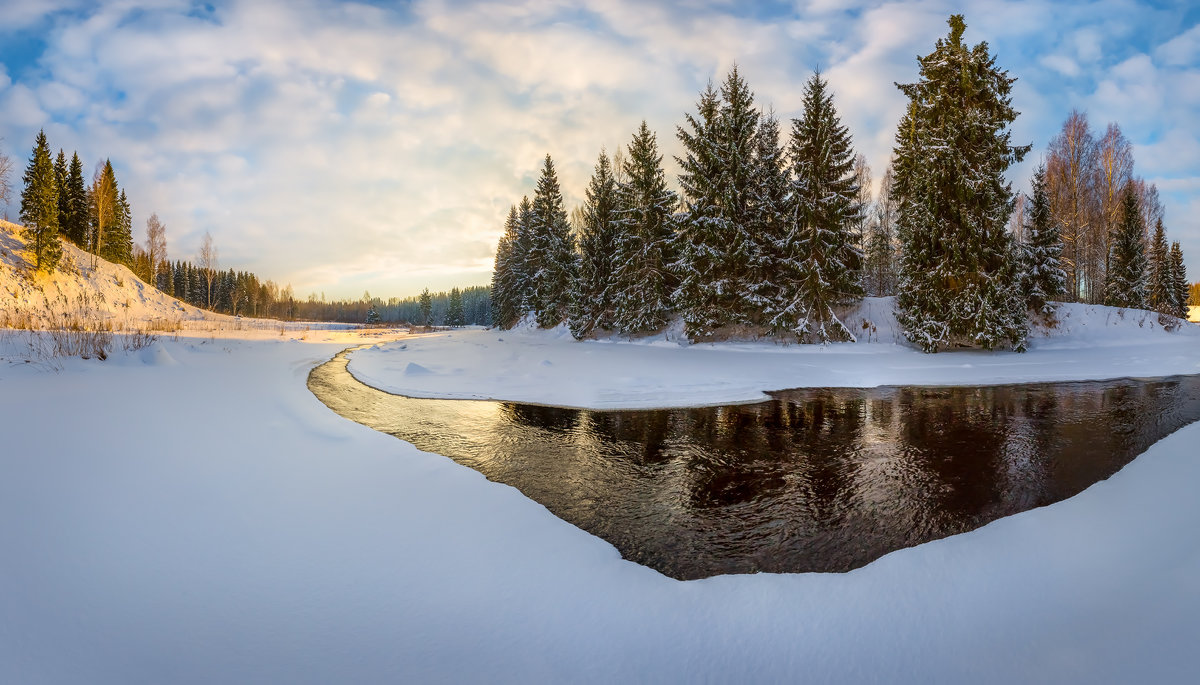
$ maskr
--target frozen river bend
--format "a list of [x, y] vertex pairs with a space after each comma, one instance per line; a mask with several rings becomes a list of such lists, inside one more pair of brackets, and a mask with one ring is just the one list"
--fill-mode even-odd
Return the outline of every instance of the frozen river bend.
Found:
[[[1200, 629], [1200, 513], [1197, 423], [1168, 436], [1110, 478], [1067, 500], [996, 521], [974, 531], [895, 552], [850, 573], [736, 575], [681, 582], [622, 559], [610, 544], [560, 520], [513, 488], [488, 481], [474, 471], [335, 415], [304, 387], [309, 370], [356, 341], [310, 333], [307, 339], [242, 340], [230, 333], [158, 343], [149, 353], [122, 354], [103, 363], [70, 360], [57, 372], [27, 364], [0, 364], [0, 470], [0, 681], [28, 683], [102, 682], [727, 681], [1183, 682], [1194, 674], [1194, 637]], [[434, 336], [409, 339], [406, 353], [430, 345], [421, 366], [449, 378], [458, 367], [463, 388], [473, 383], [465, 365], [437, 367]], [[1167, 343], [1131, 361], [1138, 369], [1187, 349]]]

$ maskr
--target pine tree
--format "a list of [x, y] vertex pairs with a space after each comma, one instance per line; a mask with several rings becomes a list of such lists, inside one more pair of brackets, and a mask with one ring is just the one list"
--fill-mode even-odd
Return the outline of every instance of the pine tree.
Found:
[[45, 134], [40, 129], [24, 177], [24, 188], [21, 195], [21, 207], [20, 218], [25, 227], [23, 234], [32, 247], [35, 255], [35, 265], [38, 270], [53, 271], [61, 258], [62, 248], [58, 238], [59, 221], [58, 194], [54, 168]]
[[1174, 310], [1169, 313], [1175, 316], [1186, 319], [1188, 318], [1189, 287], [1183, 255], [1179, 241], [1174, 241], [1171, 246], [1169, 254], [1169, 272]]
[[1162, 220], [1160, 218], [1156, 223], [1150, 246], [1148, 257], [1147, 304], [1148, 308], [1162, 313], [1174, 315], [1177, 309], [1175, 299], [1174, 286], [1172, 279], [1170, 256]]
[[617, 185], [607, 153], [601, 151], [585, 194], [579, 238], [580, 261], [578, 278], [574, 289], [570, 327], [576, 338], [584, 337], [596, 329], [613, 329], [615, 291], [614, 283], [617, 253]]
[[551, 158], [547, 155], [532, 205], [530, 257], [536, 259], [536, 270], [532, 270], [534, 308], [538, 324], [541, 328], [551, 328], [566, 320], [570, 303], [571, 288], [577, 269], [573, 235], [568, 222], [556, 173]]
[[1062, 243], [1058, 225], [1051, 216], [1050, 203], [1047, 191], [1045, 166], [1040, 166], [1035, 173], [1032, 184], [1033, 195], [1029, 200], [1029, 210], [1022, 247], [1022, 289], [1027, 307], [1035, 311], [1050, 313], [1049, 301], [1060, 297], [1065, 293], [1066, 275], [1061, 266]]
[[1016, 199], [1003, 173], [1028, 152], [1029, 146], [1012, 147], [1008, 127], [1019, 113], [1011, 107], [1012, 78], [997, 68], [985, 42], [970, 48], [961, 42], [965, 26], [961, 15], [951, 16], [949, 39], [939, 39], [933, 53], [919, 59], [921, 76], [918, 82], [898, 86], [910, 100], [897, 132], [895, 155], [895, 191], [899, 200], [897, 228], [902, 250], [899, 266], [898, 317], [907, 338], [930, 353], [948, 345], [968, 345], [991, 349], [1006, 344], [1023, 351], [1026, 333], [1025, 306], [1018, 292], [1015, 250], [1006, 226]]
[[1145, 229], [1136, 191], [1132, 193], [1132, 187], [1127, 185], [1123, 198], [1121, 220], [1113, 237], [1105, 283], [1106, 304], [1110, 306], [1144, 309], [1146, 305], [1146, 290], [1147, 262], [1144, 243]]
[[823, 343], [836, 340], [854, 340], [853, 332], [836, 316], [835, 308], [861, 299], [863, 292], [861, 285], [862, 252], [856, 247], [860, 239], [854, 234], [862, 212], [849, 133], [838, 117], [825, 81], [815, 73], [806, 84], [803, 117], [794, 120], [790, 147], [791, 169], [788, 220], [791, 228], [781, 278], [791, 299], [781, 303], [771, 323], [776, 329], [793, 333], [802, 338]]
[[676, 194], [668, 188], [655, 136], [643, 120], [627, 149], [628, 156], [624, 163], [624, 181], [618, 187], [619, 203], [618, 261], [614, 266], [614, 326], [623, 333], [633, 335], [655, 332], [666, 326], [672, 312], [672, 294], [678, 285], [671, 266], [676, 262], [673, 212], [677, 202]]
[[68, 171], [65, 191], [67, 199], [67, 209], [65, 221], [60, 227], [61, 231], [79, 247], [86, 247], [88, 239], [88, 198], [83, 176], [82, 164], [77, 153], [73, 153]]
[[452, 327], [460, 327], [466, 325], [462, 294], [459, 288], [456, 287], [451, 289], [446, 316], [446, 325]]
[[505, 230], [498, 243], [494, 264], [490, 298], [492, 311], [492, 319], [497, 327], [508, 330], [515, 324], [520, 315], [518, 304], [520, 285], [517, 281], [519, 275], [516, 268], [514, 252], [518, 238], [519, 222], [517, 208], [513, 205], [506, 221]]
[[432, 322], [432, 295], [426, 287], [419, 296], [419, 305], [422, 321], [422, 325], [426, 327], [430, 326]]

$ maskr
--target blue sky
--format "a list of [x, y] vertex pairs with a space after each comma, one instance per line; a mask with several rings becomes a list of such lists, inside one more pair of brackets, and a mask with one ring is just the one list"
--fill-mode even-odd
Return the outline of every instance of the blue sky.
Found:
[[1168, 236], [1183, 243], [1191, 278], [1200, 276], [1200, 7], [1190, 2], [855, 2], [741, 3], [732, 1], [463, 3], [458, 2], [354, 3], [271, 0], [238, 2], [26, 0], [0, 4], [0, 144], [22, 170], [37, 129], [44, 127], [54, 149], [78, 150], [88, 170], [109, 156], [133, 206], [136, 238], [153, 211], [166, 223], [171, 258], [192, 258], [205, 231], [211, 231], [225, 266], [254, 271], [302, 294], [399, 296], [488, 281], [493, 249], [509, 205], [532, 192], [541, 159], [548, 151], [558, 164], [568, 205], [578, 204], [598, 151], [625, 145], [643, 117], [657, 133], [673, 179], [676, 128], [708, 79], [720, 80], [735, 61], [762, 103], [785, 119], [798, 115], [803, 82], [816, 66], [828, 77], [844, 121], [879, 178], [887, 162], [904, 99], [892, 84], [916, 78], [916, 55], [929, 53], [953, 11], [966, 14], [968, 42], [988, 41], [1000, 65], [1016, 77], [1014, 141], [1034, 144], [1034, 152], [1009, 177], [1021, 188], [1072, 107], [1086, 111], [1097, 135], [1114, 120], [1134, 144], [1137, 174], [1157, 184], [1165, 202]]

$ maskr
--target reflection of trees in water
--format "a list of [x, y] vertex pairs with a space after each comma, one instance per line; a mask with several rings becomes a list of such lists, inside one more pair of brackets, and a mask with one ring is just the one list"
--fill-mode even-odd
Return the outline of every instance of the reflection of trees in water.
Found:
[[775, 393], [771, 401], [754, 405], [672, 410], [597, 412], [507, 403], [429, 401], [387, 396], [321, 366], [310, 378], [310, 388], [335, 411], [473, 467], [489, 478], [515, 486], [559, 516], [613, 543], [626, 556], [680, 578], [757, 570], [848, 570], [898, 548], [973, 528], [992, 519], [1070, 496], [1114, 471], [1159, 438], [1200, 416], [1200, 378], [971, 388], [899, 388], [810, 390]]

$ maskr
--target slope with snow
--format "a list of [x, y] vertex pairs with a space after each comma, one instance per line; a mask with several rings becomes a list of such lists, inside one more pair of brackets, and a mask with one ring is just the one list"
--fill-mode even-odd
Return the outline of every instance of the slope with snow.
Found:
[[22, 227], [8, 222], [0, 222], [0, 325], [22, 323], [36, 327], [48, 326], [58, 317], [67, 314], [103, 321], [115, 328], [130, 328], [156, 319], [166, 321], [229, 320], [233, 318], [202, 310], [182, 302], [143, 282], [126, 267], [112, 263], [80, 250], [68, 241], [63, 241], [63, 259], [53, 273], [36, 273], [33, 268], [34, 258], [20, 232]]

